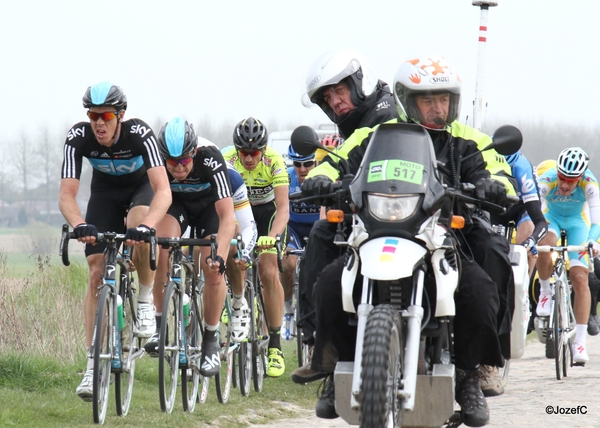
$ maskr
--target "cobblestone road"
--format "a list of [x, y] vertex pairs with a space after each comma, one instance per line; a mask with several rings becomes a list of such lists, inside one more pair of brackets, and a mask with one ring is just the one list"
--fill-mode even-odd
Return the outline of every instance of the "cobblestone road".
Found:
[[[511, 362], [508, 385], [504, 394], [497, 397], [488, 398], [491, 418], [488, 428], [512, 427], [595, 428], [600, 427], [600, 336], [593, 337], [588, 336], [587, 341], [590, 360], [585, 367], [573, 367], [569, 368], [567, 377], [560, 381], [556, 379], [554, 360], [546, 359], [544, 355], [544, 345], [534, 339], [527, 344], [524, 356]], [[262, 427], [295, 428], [305, 427], [332, 428], [349, 427], [342, 419], [324, 420], [308, 414], [306, 417], [282, 421], [269, 425], [251, 425], [256, 428]], [[565, 414], [568, 410], [576, 414]]]

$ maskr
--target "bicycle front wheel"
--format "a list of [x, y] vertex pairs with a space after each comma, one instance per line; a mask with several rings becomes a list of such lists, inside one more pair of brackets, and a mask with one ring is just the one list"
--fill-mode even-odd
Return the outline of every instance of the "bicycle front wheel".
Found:
[[563, 376], [566, 376], [567, 347], [568, 343], [566, 325], [565, 301], [562, 281], [558, 280], [555, 284], [554, 305], [554, 323], [553, 328], [555, 367], [557, 380], [561, 380]]
[[230, 316], [230, 299], [228, 294], [226, 300], [226, 304], [223, 310], [223, 316], [222, 316], [218, 333], [219, 334], [220, 352], [221, 365], [219, 373], [216, 374], [215, 379], [217, 398], [220, 403], [227, 403], [229, 398], [232, 384], [233, 362], [235, 345], [232, 341], [231, 323], [229, 322]]
[[117, 415], [122, 416], [127, 415], [131, 402], [134, 379], [136, 355], [140, 349], [140, 339], [134, 335], [134, 330], [136, 321], [137, 307], [136, 299], [133, 293], [129, 276], [126, 276], [122, 278], [119, 290], [123, 290], [124, 299], [123, 304], [123, 311], [124, 323], [120, 334], [121, 338], [121, 360], [122, 366], [121, 370], [115, 373], [115, 394]]
[[93, 372], [93, 414], [94, 422], [98, 424], [103, 424], [106, 416], [108, 400], [112, 353], [112, 337], [114, 314], [112, 306], [110, 287], [104, 285], [101, 289], [97, 307], [94, 335], [92, 344], [94, 361]]
[[252, 318], [251, 323], [254, 324], [253, 329], [255, 333], [252, 343], [252, 372], [254, 387], [255, 392], [262, 392], [264, 376], [267, 370], [267, 350], [269, 339], [266, 315], [264, 309], [264, 301], [260, 292], [255, 292], [253, 298]]
[[175, 400], [177, 386], [179, 366], [180, 334], [178, 327], [182, 321], [179, 309], [180, 303], [179, 291], [176, 284], [171, 281], [168, 285], [166, 289], [162, 311], [162, 319], [158, 342], [159, 360], [158, 370], [159, 380], [159, 393], [161, 410], [168, 413], [172, 412]]
[[184, 411], [193, 412], [196, 404], [200, 379], [200, 374], [196, 364], [200, 357], [194, 359], [194, 355], [200, 355], [202, 339], [200, 313], [196, 302], [191, 302], [190, 311], [190, 318], [189, 323], [186, 327], [187, 366], [181, 371], [182, 377], [181, 381], [182, 389], [182, 398]]

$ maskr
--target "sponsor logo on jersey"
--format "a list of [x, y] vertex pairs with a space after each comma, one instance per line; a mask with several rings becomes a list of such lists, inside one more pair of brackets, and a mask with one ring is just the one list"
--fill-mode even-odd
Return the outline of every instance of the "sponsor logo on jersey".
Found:
[[72, 128], [68, 133], [67, 137], [69, 141], [79, 136], [80, 137], [84, 137], [85, 135], [85, 127], [80, 127], [82, 128]]
[[130, 132], [130, 133], [143, 135], [141, 136], [144, 137], [151, 131], [151, 128], [144, 126], [140, 124], [136, 124], [131, 127]]
[[211, 187], [210, 183], [171, 183], [170, 186], [172, 192], [189, 193], [196, 193], [204, 191]]
[[212, 156], [210, 159], [205, 158], [203, 163], [204, 165], [209, 167], [214, 171], [221, 167], [223, 165], [222, 164], [215, 160], [214, 160]]
[[99, 156], [102, 158], [110, 158], [110, 155], [104, 152], [105, 153], [103, 153]]
[[143, 165], [143, 159], [140, 155], [136, 157], [128, 160], [117, 160], [93, 159], [88, 159], [93, 168], [105, 174], [118, 176], [130, 174], [140, 169]]

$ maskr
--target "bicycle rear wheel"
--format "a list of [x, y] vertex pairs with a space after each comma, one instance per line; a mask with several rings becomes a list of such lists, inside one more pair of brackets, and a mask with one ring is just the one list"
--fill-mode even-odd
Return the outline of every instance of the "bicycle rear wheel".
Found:
[[180, 302], [179, 292], [175, 283], [170, 281], [166, 289], [162, 311], [162, 319], [158, 342], [159, 362], [158, 366], [159, 384], [159, 394], [161, 410], [168, 413], [172, 412], [175, 400], [177, 386], [179, 366], [180, 334], [178, 327], [182, 321], [179, 308]]
[[109, 391], [109, 385], [111, 369], [112, 347], [112, 335], [114, 320], [114, 312], [113, 312], [110, 287], [104, 285], [101, 289], [97, 307], [94, 334], [92, 346], [93, 350], [94, 365], [93, 370], [93, 414], [94, 422], [98, 424], [103, 424], [106, 416]]
[[131, 402], [134, 379], [136, 358], [135, 355], [140, 349], [140, 340], [134, 334], [134, 329], [136, 321], [137, 309], [137, 304], [136, 299], [131, 289], [130, 277], [127, 275], [122, 275], [119, 289], [121, 297], [123, 295], [123, 310], [124, 324], [120, 334], [121, 338], [121, 360], [122, 366], [121, 370], [115, 373], [115, 394], [117, 415], [122, 416], [127, 415]]

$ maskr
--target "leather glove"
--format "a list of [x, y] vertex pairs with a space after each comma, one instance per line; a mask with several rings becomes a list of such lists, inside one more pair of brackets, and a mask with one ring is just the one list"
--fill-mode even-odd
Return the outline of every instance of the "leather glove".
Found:
[[339, 182], [335, 183], [325, 176], [314, 176], [316, 177], [306, 178], [301, 187], [303, 195], [310, 196], [324, 196], [321, 198], [316, 198], [311, 200], [314, 204], [328, 206], [332, 205], [335, 201], [330, 197], [326, 197], [339, 188]]
[[504, 204], [506, 200], [506, 188], [503, 183], [489, 178], [485, 178], [476, 183], [476, 188], [475, 190], [477, 198], [481, 200], [486, 200], [493, 203], [500, 205]]
[[98, 232], [97, 227], [91, 224], [81, 223], [74, 228], [73, 233], [74, 233], [76, 238], [82, 238], [90, 236], [96, 237], [97, 239]]
[[125, 237], [126, 240], [141, 241], [148, 242], [151, 235], [149, 227], [141, 223], [138, 227], [132, 228], [127, 229]]

